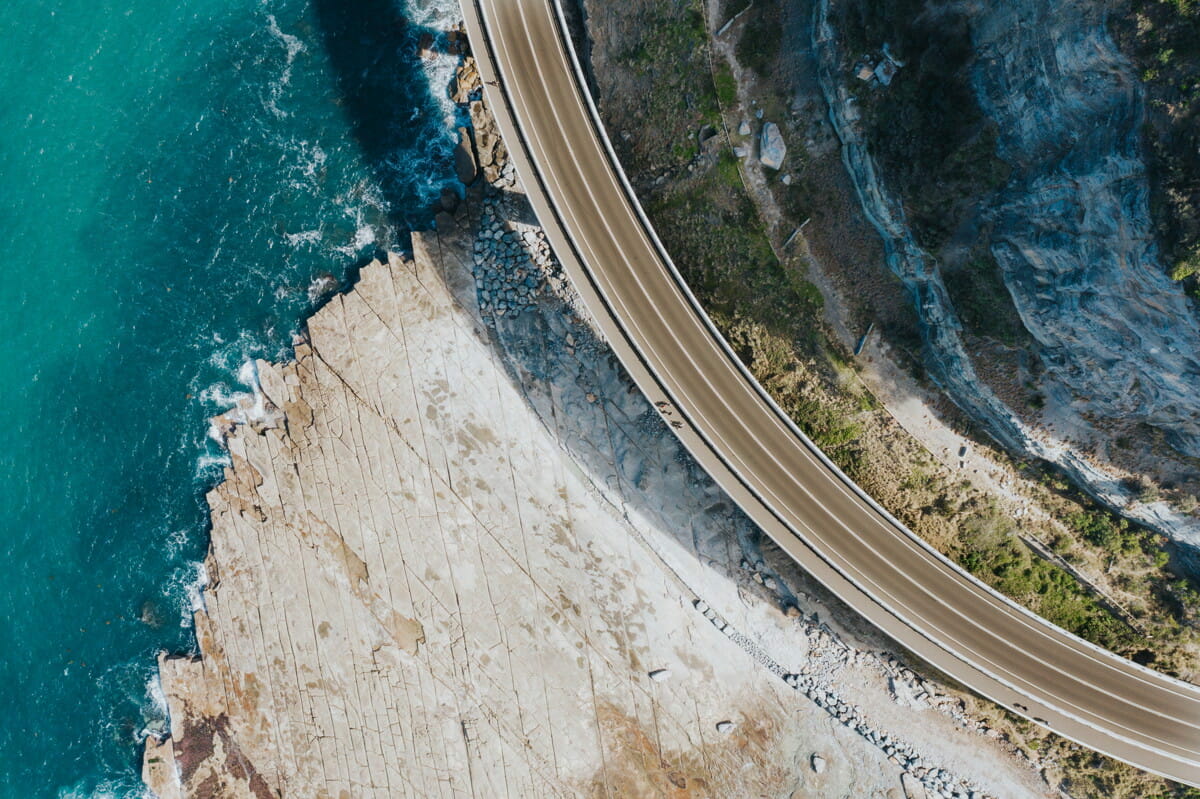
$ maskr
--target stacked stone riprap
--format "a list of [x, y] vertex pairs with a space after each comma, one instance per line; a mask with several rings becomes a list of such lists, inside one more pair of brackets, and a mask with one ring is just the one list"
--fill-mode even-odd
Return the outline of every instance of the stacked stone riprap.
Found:
[[488, 325], [494, 325], [496, 319], [506, 317], [515, 318], [523, 311], [535, 307], [549, 277], [561, 282], [561, 270], [552, 255], [544, 233], [540, 228], [505, 219], [498, 211], [499, 200], [491, 196], [485, 202], [478, 235], [473, 248], [473, 270], [480, 311]]

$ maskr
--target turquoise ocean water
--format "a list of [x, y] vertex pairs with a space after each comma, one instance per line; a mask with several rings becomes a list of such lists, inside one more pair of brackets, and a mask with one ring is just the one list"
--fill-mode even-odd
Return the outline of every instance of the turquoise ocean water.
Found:
[[453, 1], [207, 0], [171, 4], [161, 0], [13, 0], [0, 6], [0, 341], [5, 349], [0, 373], [0, 797], [138, 796], [138, 746], [147, 729], [163, 720], [153, 677], [156, 652], [191, 648], [190, 618], [207, 534], [203, 491], [219, 478], [222, 453], [207, 436], [207, 419], [228, 407], [248, 358], [285, 356], [293, 333], [314, 304], [310, 289], [326, 272], [345, 279], [353, 265], [413, 226], [429, 224], [427, 209], [452, 178], [449, 109], [441, 99], [453, 60], [420, 61], [415, 53], [423, 30], [440, 30], [458, 16]]

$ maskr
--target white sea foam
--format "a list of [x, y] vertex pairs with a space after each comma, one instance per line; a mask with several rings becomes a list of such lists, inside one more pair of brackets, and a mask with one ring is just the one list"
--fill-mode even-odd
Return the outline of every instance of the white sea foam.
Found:
[[297, 37], [281, 30], [274, 15], [268, 15], [268, 32], [286, 48], [286, 62], [283, 70], [276, 80], [269, 85], [267, 90], [268, 95], [264, 102], [264, 107], [277, 117], [282, 119], [287, 117], [291, 114], [281, 109], [278, 104], [291, 80], [293, 65], [297, 55], [308, 50], [303, 42]]
[[[227, 453], [212, 454], [206, 453], [198, 457], [195, 466], [194, 475], [197, 480], [218, 476], [224, 468], [232, 465], [231, 459]], [[215, 441], [220, 441], [220, 435], [215, 425], [210, 424], [207, 436]], [[174, 533], [168, 543], [170, 553], [175, 555], [182, 546], [183, 542], [177, 547], [171, 545], [175, 542]]]
[[[273, 425], [278, 419], [279, 411], [272, 406], [262, 390], [259, 382], [256, 362], [250, 358], [242, 363], [237, 372], [236, 381], [251, 390], [247, 391], [234, 390], [224, 383], [214, 384], [204, 389], [200, 395], [201, 401], [214, 407], [223, 418], [238, 424], [252, 424]], [[219, 442], [223, 441], [223, 437], [220, 433], [220, 425], [214, 422], [209, 427], [209, 437]]]
[[374, 228], [368, 224], [363, 224], [356, 229], [354, 237], [350, 243], [337, 247], [336, 250], [346, 256], [351, 258], [356, 256], [369, 246], [376, 242], [376, 236]]
[[57, 791], [57, 799], [157, 799], [146, 785], [131, 785], [107, 780], [92, 788], [82, 784], [61, 788]]
[[317, 177], [326, 164], [328, 157], [324, 150], [318, 145], [314, 144], [310, 145], [306, 140], [301, 143], [301, 152], [303, 156], [301, 163], [301, 169], [303, 174], [309, 178], [313, 178]]
[[387, 216], [390, 211], [390, 206], [380, 186], [372, 181], [364, 180], [358, 182], [345, 193], [337, 197], [336, 201], [342, 212], [354, 224], [354, 234], [348, 242], [338, 246], [333, 246], [332, 250], [348, 258], [354, 258], [362, 254], [363, 250], [379, 241], [381, 231], [387, 238]]
[[284, 233], [284, 239], [288, 244], [294, 248], [298, 248], [302, 246], [314, 246], [320, 243], [323, 238], [323, 234], [322, 229], [317, 229], [301, 231], [296, 233]]
[[191, 562], [176, 568], [166, 589], [169, 600], [178, 614], [180, 627], [190, 629], [193, 625], [193, 617], [196, 612], [206, 609], [204, 592], [209, 584], [209, 577], [203, 562]]
[[320, 145], [304, 140], [276, 136], [275, 142], [289, 157], [285, 167], [287, 184], [294, 190], [306, 191], [314, 194], [324, 190], [323, 182], [328, 155]]
[[247, 359], [249, 353], [256, 351], [259, 347], [257, 337], [249, 331], [243, 330], [238, 333], [237, 338], [229, 342], [219, 334], [214, 332], [211, 336], [211, 344], [216, 346], [211, 348], [207, 360], [212, 367], [231, 374], [235, 373]]
[[[168, 553], [173, 558], [179, 556], [192, 540], [190, 531], [186, 528], [179, 528], [168, 533], [164, 542]], [[202, 461], [210, 456], [202, 456], [200, 460]]]
[[169, 720], [169, 711], [167, 701], [159, 673], [155, 670], [145, 683], [146, 704], [143, 708], [143, 716], [147, 722], [138, 735], [139, 741], [144, 741], [150, 734], [159, 735], [166, 731]]
[[310, 304], [314, 304], [334, 291], [339, 285], [337, 278], [330, 274], [324, 274], [315, 278], [310, 284], [307, 290], [307, 294]]
[[[452, 0], [411, 0], [404, 4], [408, 18], [415, 25], [435, 30], [447, 30], [461, 15], [458, 4]], [[423, 65], [431, 87], [448, 87], [455, 75], [459, 61], [459, 56], [446, 53], [438, 53]], [[458, 121], [459, 109], [450, 99], [447, 92], [434, 92], [446, 126], [452, 126]]]
[[204, 389], [200, 394], [200, 400], [207, 405], [215, 406], [220, 409], [227, 409], [236, 405], [239, 397], [244, 395], [234, 391], [224, 383], [218, 383]]

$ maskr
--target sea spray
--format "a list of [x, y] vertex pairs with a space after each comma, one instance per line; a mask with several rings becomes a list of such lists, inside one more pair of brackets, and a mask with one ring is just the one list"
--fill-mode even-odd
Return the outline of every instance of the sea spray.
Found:
[[[357, 143], [343, 81], [325, 48], [331, 32], [309, 3], [286, 0], [199, 0], [168, 14], [149, 0], [131, 0], [116, 14], [103, 5], [65, 0], [50, 13], [44, 4], [12, 4], [0, 29], [5, 103], [0, 113], [0, 173], [10, 190], [0, 195], [10, 272], [0, 304], [0, 334], [21, 356], [0, 374], [0, 457], [5, 479], [0, 482], [0, 560], [11, 565], [0, 585], [0, 702], [7, 714], [0, 731], [0, 796], [144, 796], [138, 777], [138, 742], [163, 714], [152, 676], [159, 651], [195, 651], [191, 617], [204, 600], [205, 494], [220, 478], [229, 456], [208, 434], [208, 419], [226, 412], [258, 424], [271, 412], [253, 376], [254, 360], [285, 358], [306, 313], [326, 296], [326, 275], [339, 285], [354, 260], [402, 238], [405, 227], [428, 226], [441, 188], [453, 184], [451, 133], [443, 93], [452, 56], [427, 64], [416, 57], [416, 25], [444, 30], [457, 14], [454, 2], [421, 5], [421, 19], [388, 35], [395, 54], [369, 103], [398, 109], [384, 149], [367, 151]], [[437, 72], [432, 95], [426, 68]]]

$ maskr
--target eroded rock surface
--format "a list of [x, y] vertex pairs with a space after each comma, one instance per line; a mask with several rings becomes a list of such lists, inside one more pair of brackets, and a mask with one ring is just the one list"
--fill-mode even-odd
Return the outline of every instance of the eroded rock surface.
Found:
[[[1007, 109], [995, 109], [1010, 154], [1023, 147], [1043, 154], [1042, 160], [1028, 168], [1026, 193], [1009, 204], [998, 227], [1008, 233], [995, 247], [1018, 310], [1046, 351], [1053, 368], [1044, 380], [1067, 427], [1102, 436], [1117, 422], [1141, 419], [1174, 428], [1173, 440], [1187, 453], [1194, 444], [1200, 410], [1194, 340], [1199, 343], [1193, 317], [1182, 309], [1182, 294], [1153, 273], [1152, 248], [1145, 226], [1146, 179], [1130, 160], [1132, 141], [1116, 118], [1117, 133], [1092, 133], [1093, 140], [1115, 135], [1125, 150], [1094, 152], [1074, 149], [1079, 136], [1109, 122], [1104, 111], [1131, 111], [1132, 86], [1121, 99], [1089, 98], [1089, 90], [1124, 86], [1124, 67], [1096, 21], [1071, 6], [1054, 17], [1048, 3], [1034, 0], [1014, 7], [988, 8], [1006, 22], [994, 26], [997, 58], [1020, 51], [1027, 65], [1009, 64], [1007, 77], [991, 76], [996, 92], [1026, 90], [1043, 99], [1026, 103], [1011, 95]], [[1025, 424], [980, 377], [964, 343], [963, 331], [935, 259], [916, 243], [901, 203], [890, 192], [868, 147], [858, 110], [840, 70], [844, 61], [830, 17], [830, 0], [818, 0], [813, 37], [821, 84], [843, 157], [865, 215], [883, 239], [887, 266], [911, 294], [921, 327], [929, 373], [947, 395], [1008, 449], [1055, 464], [1100, 501], [1173, 540], [1200, 548], [1200, 521], [1158, 500], [1143, 501], [1124, 484], [1121, 473], [1093, 460], [1070, 435]], [[1060, 107], [1068, 122], [1038, 120]], [[1136, 375], [1144, 371], [1156, 373], [1143, 384]], [[1080, 178], [1069, 169], [1078, 164]]]
[[985, 113], [999, 125], [1001, 157], [1018, 167], [997, 210], [992, 248], [1026, 328], [1038, 339], [1049, 374], [1044, 386], [1058, 403], [1089, 419], [1145, 423], [1160, 429], [1179, 450], [1193, 457], [1200, 454], [1200, 326], [1181, 288], [1164, 274], [1149, 220], [1147, 176], [1139, 142], [1142, 119], [1140, 89], [1129, 63], [1118, 51], [1106, 29], [1103, 9], [1097, 3], [1032, 1], [991, 5], [978, 21], [976, 33], [980, 60], [975, 74], [976, 92]]
[[[886, 678], [863, 679], [856, 664], [886, 662], [858, 654], [816, 621], [785, 616], [680, 547], [680, 543], [729, 558], [729, 508], [712, 504], [712, 486], [665, 490], [694, 481], [671, 439], [641, 399], [630, 393], [580, 321], [570, 334], [582, 358], [544, 355], [546, 365], [576, 362], [577, 382], [554, 389], [544, 373], [515, 385], [497, 362], [474, 302], [470, 240], [453, 241], [444, 233], [414, 238], [415, 259], [368, 265], [353, 293], [337, 297], [313, 318], [293, 364], [257, 364], [268, 422], [234, 429], [227, 439], [232, 461], [224, 483], [209, 495], [213, 524], [206, 611], [196, 616], [201, 658], [162, 658], [161, 672], [171, 714], [171, 738], [147, 748], [146, 770], [161, 796], [613, 796], [865, 795], [898, 787], [903, 767], [886, 746], [900, 741], [865, 724], [871, 714], [890, 727]], [[647, 435], [640, 449], [620, 449], [608, 485], [598, 485], [559, 444], [522, 391], [573, 419], [558, 434], [612, 432], [594, 451]], [[971, 728], [928, 709], [931, 740], [963, 739], [925, 762], [990, 763], [1008, 786], [1037, 783]], [[546, 323], [528, 312], [502, 322], [509, 329]], [[657, 529], [647, 518], [690, 520], [679, 532]], [[603, 493], [613, 488], [626, 499], [624, 520]], [[807, 675], [801, 690], [781, 677], [784, 667]], [[818, 775], [808, 765], [818, 747], [829, 766]], [[723, 615], [697, 604], [691, 581]], [[646, 509], [644, 496], [662, 492], [662, 508]], [[565, 306], [547, 316], [569, 322]]]
[[[456, 308], [427, 249], [439, 245], [435, 237], [418, 246], [418, 259], [368, 266], [353, 294], [335, 299], [310, 322], [311, 343], [298, 346], [295, 364], [258, 364], [263, 393], [284, 417], [260, 432], [241, 426], [227, 439], [233, 460], [225, 482], [209, 496], [214, 525], [206, 612], [196, 616], [202, 659], [163, 658], [162, 675], [171, 705], [173, 751], [185, 796], [436, 796], [649, 795], [666, 785], [696, 796], [745, 795], [805, 779], [792, 766], [819, 713], [796, 719], [801, 697], [753, 663], [691, 607], [681, 586], [626, 538], [626, 532], [582, 482], [501, 372], [493, 368], [479, 329]], [[839, 780], [847, 784], [875, 784], [883, 755], [841, 752]], [[672, 680], [657, 682], [646, 675], [650, 664], [670, 669]], [[715, 724], [734, 716], [739, 731], [720, 736]], [[849, 730], [828, 745], [855, 748]]]

